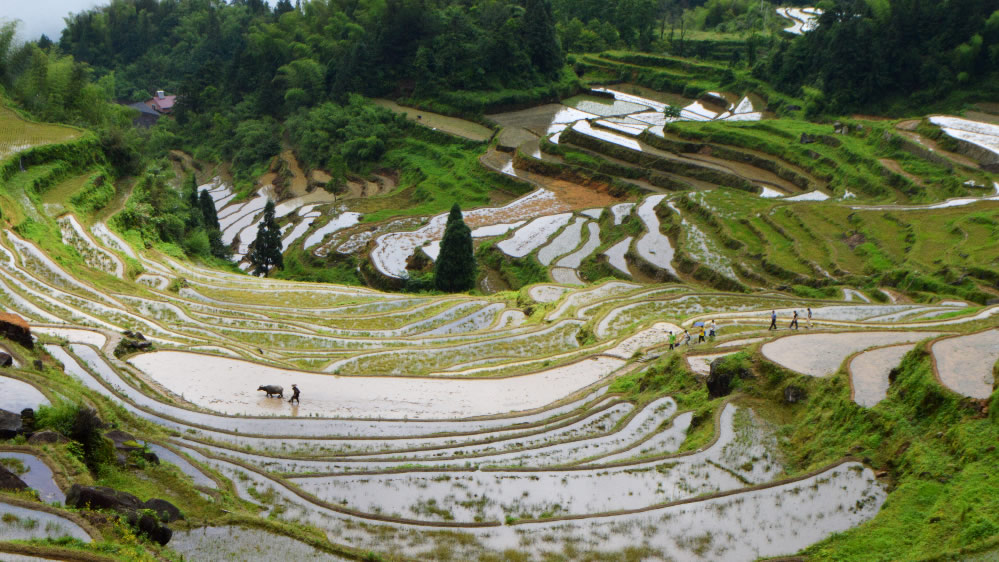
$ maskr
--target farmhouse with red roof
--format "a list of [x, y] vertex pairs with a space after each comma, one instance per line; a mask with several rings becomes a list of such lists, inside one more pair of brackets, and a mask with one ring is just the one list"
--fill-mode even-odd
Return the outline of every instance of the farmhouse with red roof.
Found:
[[176, 101], [176, 95], [166, 95], [164, 90], [158, 90], [153, 98], [145, 102], [146, 105], [152, 109], [160, 113], [170, 113]]

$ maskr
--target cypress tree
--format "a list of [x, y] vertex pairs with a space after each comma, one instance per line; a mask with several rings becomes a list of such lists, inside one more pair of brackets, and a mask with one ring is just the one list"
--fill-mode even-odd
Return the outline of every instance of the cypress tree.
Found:
[[208, 230], [220, 230], [220, 226], [213, 198], [207, 191], [201, 191], [198, 202], [198, 205], [203, 219], [203, 223]]
[[187, 220], [189, 227], [195, 227], [202, 224], [202, 215], [199, 203], [199, 192], [196, 178], [194, 174], [190, 174], [186, 182], [186, 186], [188, 191], [188, 202], [190, 215]]
[[434, 285], [439, 290], [447, 292], [456, 292], [470, 290], [474, 285], [476, 274], [476, 267], [470, 230], [463, 220], [460, 208], [456, 202], [451, 209], [440, 246], [440, 252], [435, 266], [434, 279]]
[[275, 206], [273, 201], [268, 200], [264, 212], [264, 217], [258, 227], [258, 231], [254, 246], [248, 257], [253, 269], [252, 274], [266, 276], [273, 267], [282, 268], [283, 264], [281, 233], [275, 219]]

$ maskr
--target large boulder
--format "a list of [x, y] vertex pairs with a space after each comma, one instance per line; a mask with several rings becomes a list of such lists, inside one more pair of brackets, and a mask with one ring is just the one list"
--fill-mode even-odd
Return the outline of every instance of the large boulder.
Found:
[[9, 439], [13, 438], [23, 431], [21, 415], [8, 411], [0, 409], [0, 439]]
[[784, 401], [789, 404], [795, 404], [803, 401], [807, 399], [807, 394], [806, 390], [794, 385], [788, 385], [784, 390]]
[[169, 523], [184, 518], [183, 514], [178, 508], [168, 501], [158, 498], [152, 498], [144, 503], [144, 508], [154, 511], [162, 521]]
[[34, 410], [31, 408], [24, 408], [20, 413], [22, 425], [22, 432], [27, 434], [34, 431], [36, 420]]
[[134, 511], [143, 508], [143, 503], [135, 496], [129, 493], [102, 486], [84, 486], [74, 483], [66, 495], [66, 505], [71, 507], [95, 509], [106, 509], [121, 512]]
[[15, 474], [0, 464], [0, 490], [11, 490], [18, 491], [27, 489], [28, 485]]
[[154, 453], [146, 450], [145, 446], [139, 443], [136, 437], [126, 432], [116, 429], [105, 433], [105, 437], [113, 442], [118, 462], [123, 466], [127, 466], [133, 453], [139, 455], [147, 461], [155, 464], [159, 464], [158, 456]]
[[713, 398], [725, 396], [731, 393], [733, 381], [736, 377], [746, 379], [752, 376], [751, 372], [743, 365], [737, 362], [728, 361], [726, 357], [721, 357], [712, 361], [706, 384], [709, 394]]
[[33, 445], [44, 444], [64, 443], [69, 441], [69, 439], [58, 432], [50, 430], [44, 430], [42, 431], [33, 433], [28, 439], [28, 443]]
[[147, 340], [139, 333], [135, 333], [135, 338], [124, 338], [119, 342], [114, 351], [116, 357], [121, 357], [135, 353], [149, 351], [153, 351], [153, 343]]
[[713, 398], [725, 396], [731, 392], [733, 374], [720, 367], [721, 363], [721, 359], [716, 359], [711, 363], [709, 375], [707, 379], [706, 384], [709, 394]]
[[172, 529], [159, 521], [156, 516], [146, 513], [134, 512], [130, 512], [124, 515], [127, 522], [158, 544], [164, 546], [169, 542], [172, 537]]
[[33, 349], [34, 343], [30, 332], [30, 328], [28, 324], [23, 318], [16, 314], [10, 313], [0, 313], [0, 334], [8, 339], [17, 343], [28, 349]]
[[[159, 544], [166, 545], [172, 537], [172, 530], [159, 520], [161, 518], [180, 517], [180, 513], [175, 506], [164, 500], [152, 499], [143, 503], [135, 496], [126, 492], [106, 487], [94, 486], [82, 486], [75, 483], [66, 494], [66, 505], [70, 507], [108, 510], [117, 512], [132, 526]], [[154, 511], [157, 515], [152, 515], [144, 510]]]

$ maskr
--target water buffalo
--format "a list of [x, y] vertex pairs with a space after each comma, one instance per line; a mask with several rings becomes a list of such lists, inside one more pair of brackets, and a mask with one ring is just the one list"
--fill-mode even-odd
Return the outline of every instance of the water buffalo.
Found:
[[279, 398], [283, 398], [283, 387], [279, 385], [262, 385], [258, 387], [258, 391], [264, 391], [268, 397], [273, 397], [273, 395], [277, 395]]

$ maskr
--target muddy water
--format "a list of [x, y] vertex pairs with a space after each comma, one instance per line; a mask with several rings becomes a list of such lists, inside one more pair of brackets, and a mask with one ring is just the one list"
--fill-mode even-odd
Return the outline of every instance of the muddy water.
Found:
[[691, 371], [698, 375], [707, 376], [710, 374], [710, 364], [715, 360], [732, 354], [736, 352], [728, 352], [724, 353], [720, 353], [704, 355], [688, 355], [686, 358], [687, 363]]
[[993, 329], [980, 333], [941, 340], [932, 346], [932, 352], [941, 382], [950, 389], [962, 395], [980, 399], [987, 399], [992, 393], [994, 385], [993, 368], [999, 358], [999, 329]]
[[51, 469], [39, 458], [32, 454], [16, 452], [0, 451], [0, 458], [10, 458], [19, 460], [27, 468], [26, 472], [17, 475], [30, 487], [38, 492], [40, 500], [45, 503], [64, 503], [65, 495], [55, 482]]
[[625, 256], [634, 238], [629, 236], [606, 250], [603, 255], [606, 256], [610, 265], [622, 273], [630, 275], [630, 270]]
[[63, 517], [45, 512], [12, 505], [0, 502], [0, 512], [3, 516], [0, 520], [0, 540], [24, 540], [49, 538], [53, 539], [68, 536], [88, 543], [93, 541], [84, 529], [72, 521]]
[[16, 379], [0, 376], [0, 409], [6, 410], [10, 412], [19, 413], [26, 408], [37, 409], [41, 405], [49, 405], [49, 400], [39, 390], [30, 384]]
[[848, 367], [851, 377], [854, 401], [859, 405], [866, 407], [873, 407], [887, 396], [887, 392], [889, 388], [889, 375], [891, 370], [898, 367], [903, 357], [914, 348], [914, 345], [907, 344], [898, 346], [885, 347], [864, 352], [853, 358]]
[[538, 251], [537, 257], [539, 262], [543, 265], [548, 266], [557, 258], [575, 249], [581, 243], [582, 228], [588, 221], [582, 217], [576, 217], [574, 221], [563, 229], [561, 233]]
[[[483, 420], [457, 421], [412, 421], [352, 420], [330, 420], [299, 418], [231, 418], [183, 409], [156, 401], [132, 389], [95, 352], [81, 348], [74, 350], [108, 383], [143, 407], [194, 424], [251, 435], [275, 435], [367, 437], [394, 437], [477, 431], [503, 428], [520, 424], [533, 424], [577, 409], [606, 390], [600, 389], [572, 402], [538, 413]], [[66, 365], [67, 372], [81, 379], [89, 387], [109, 397], [114, 395], [80, 367], [77, 362], [58, 346], [46, 346], [47, 351]], [[124, 404], [127, 409], [139, 416], [182, 431], [188, 427]], [[204, 430], [200, 430], [218, 440], [240, 443], [242, 439]], [[417, 446], [407, 442], [402, 447]], [[486, 438], [480, 434], [475, 438]]]
[[189, 461], [166, 447], [153, 443], [146, 443], [147, 447], [158, 456], [161, 462], [166, 462], [174, 465], [186, 475], [191, 478], [195, 485], [207, 487], [213, 489], [217, 489], [217, 483]]
[[405, 114], [407, 119], [430, 128], [475, 141], [487, 141], [492, 137], [493, 131], [480, 124], [454, 117], [450, 117], [400, 105], [392, 101], [383, 99], [375, 99], [375, 103], [396, 113]]
[[258, 529], [228, 526], [224, 527], [202, 527], [189, 530], [175, 532], [170, 543], [171, 549], [192, 560], [251, 560], [259, 562], [280, 562], [309, 560], [338, 562], [350, 560], [319, 550], [293, 538]]
[[[628, 466], [566, 471], [550, 470], [519, 472], [501, 471], [482, 471], [434, 476], [418, 472], [397, 474], [294, 478], [302, 488], [328, 501], [339, 503], [346, 499], [349, 506], [369, 512], [398, 512], [417, 519], [440, 520], [440, 512], [423, 512], [428, 504], [452, 512], [457, 521], [501, 520], [507, 516], [525, 517], [555, 510], [553, 515], [588, 514], [640, 507], [692, 497], [697, 495], [743, 487], [745, 481], [764, 482], [773, 478], [783, 469], [773, 454], [776, 446], [771, 429], [748, 412], [730, 406], [723, 415], [722, 437], [711, 448], [699, 454]], [[642, 434], [640, 428], [653, 428], [675, 411], [675, 404], [667, 399], [648, 405], [641, 417], [636, 417], [622, 433], [625, 443]], [[602, 452], [595, 443], [587, 450], [595, 456]], [[672, 441], [674, 448], [682, 441], [682, 436]], [[655, 450], [660, 455], [672, 450]]]
[[667, 196], [663, 195], [649, 196], [635, 211], [645, 225], [647, 231], [638, 240], [635, 247], [638, 255], [653, 265], [667, 271], [673, 275], [677, 275], [672, 263], [674, 252], [669, 238], [660, 232], [660, 222], [655, 213], [655, 207]]
[[939, 333], [921, 332], [848, 332], [846, 333], [830, 333], [804, 334], [786, 337], [763, 345], [760, 349], [766, 358], [784, 367], [803, 374], [816, 377], [824, 377], [834, 374], [849, 355], [873, 347], [904, 343], [913, 343], [939, 335]]
[[[684, 559], [709, 560], [741, 560], [795, 552], [835, 532], [846, 530], [875, 516], [885, 496], [868, 469], [849, 463], [826, 471], [814, 477], [766, 489], [629, 515], [463, 530], [461, 543], [448, 542], [448, 550], [463, 558], [476, 559], [486, 550], [518, 549], [533, 557], [571, 544], [579, 551], [606, 551], [638, 546], [675, 553]], [[259, 491], [275, 491], [274, 504], [284, 507], [277, 518], [311, 523], [328, 532], [331, 540], [364, 549], [375, 549], [417, 559], [430, 558], [439, 544], [423, 532], [429, 528], [369, 521], [361, 526], [362, 519], [311, 504], [281, 484], [227, 462], [210, 460], [191, 450], [191, 454], [213, 466], [232, 478], [241, 497], [254, 501], [247, 491], [252, 484]], [[469, 511], [476, 511], [480, 503], [484, 509], [497, 509], [489, 504], [490, 496], [479, 496], [466, 504]], [[444, 508], [429, 509], [429, 502], [413, 504], [417, 512], [429, 514]], [[561, 511], [555, 505], [536, 505], [550, 514]], [[405, 512], [387, 514], [408, 517], [419, 515], [406, 507]], [[560, 482], [548, 488], [557, 490], [563, 486]], [[381, 493], [379, 497], [391, 499], [392, 494]]]
[[[792, 554], [837, 532], [844, 531], [874, 517], [884, 502], [886, 494], [875, 481], [872, 472], [857, 463], [848, 463], [802, 481], [781, 485], [776, 487], [635, 514], [564, 522], [538, 523], [513, 527], [521, 544], [529, 551], [537, 553], [557, 549], [569, 544], [578, 551], [613, 551], [628, 548], [644, 548], [668, 552], [678, 559], [688, 560], [737, 561]], [[497, 548], [507, 541], [503, 527], [488, 544]]]
[[[622, 364], [618, 359], [598, 358], [573, 366], [503, 380], [449, 380], [382, 377], [347, 377], [299, 372], [227, 358], [171, 351], [159, 351], [133, 357], [128, 361], [154, 380], [193, 403], [208, 409], [230, 414], [298, 416], [307, 415], [377, 418], [448, 418], [500, 414], [545, 406], [574, 391], [595, 383]], [[292, 382], [299, 383], [303, 393], [302, 405], [293, 405], [276, 398], [267, 398], [255, 389], [262, 384], [281, 384], [289, 394]]]

